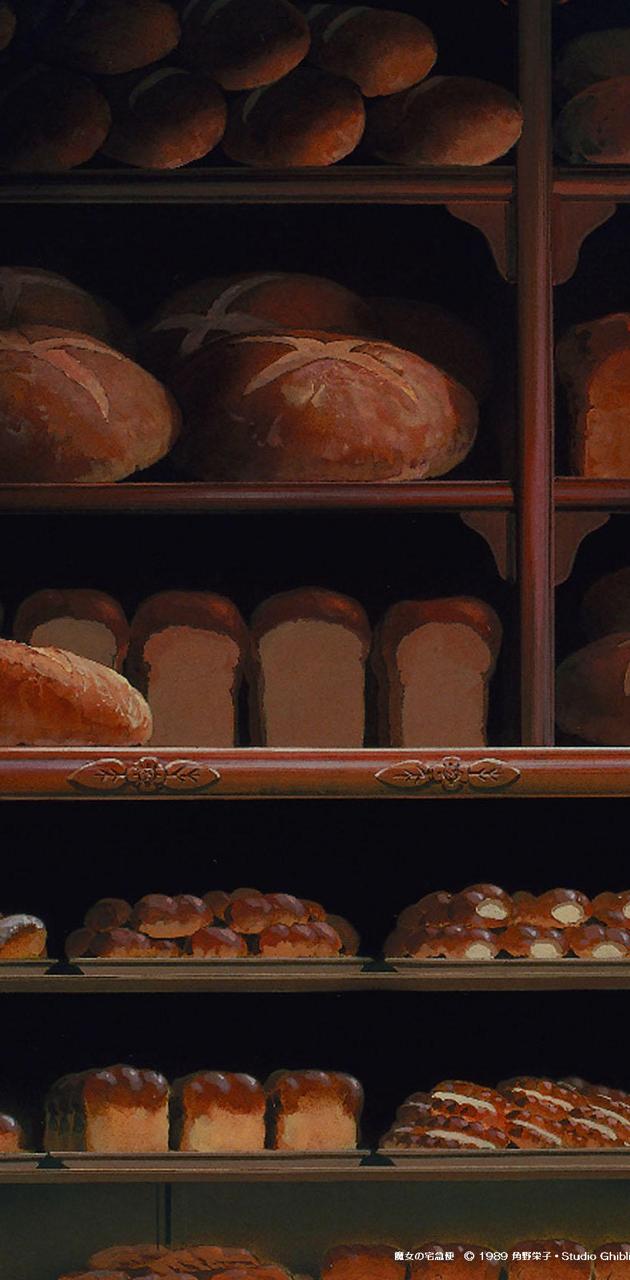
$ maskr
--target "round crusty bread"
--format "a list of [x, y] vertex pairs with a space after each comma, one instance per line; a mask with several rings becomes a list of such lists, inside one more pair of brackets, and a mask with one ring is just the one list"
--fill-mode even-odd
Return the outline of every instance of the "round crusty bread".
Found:
[[474, 441], [478, 416], [476, 402], [466, 389], [420, 357], [383, 342], [322, 332], [302, 331], [272, 335], [244, 335], [223, 339], [201, 350], [180, 368], [173, 384], [186, 416], [186, 433], [173, 459], [190, 478], [255, 481], [338, 481], [409, 480], [444, 474], [464, 459]]
[[180, 416], [171, 395], [150, 374], [117, 351], [87, 335], [40, 326], [28, 326], [23, 329], [0, 332], [0, 472], [4, 482], [77, 482], [118, 480], [155, 463], [169, 451], [179, 432]]
[[566, 99], [572, 97], [591, 85], [614, 77], [630, 74], [630, 27], [587, 31], [569, 42], [561, 52], [556, 65], [555, 78], [557, 88]]
[[491, 389], [493, 377], [492, 357], [487, 342], [479, 331], [455, 314], [437, 305], [419, 300], [381, 298], [369, 300], [378, 317], [380, 333], [386, 340], [406, 350], [413, 352], [442, 369], [450, 376], [468, 388], [478, 401], [485, 399]]
[[227, 110], [222, 91], [207, 77], [175, 66], [163, 67], [136, 76], [126, 92], [112, 97], [113, 125], [102, 150], [104, 155], [131, 165], [154, 169], [174, 169], [188, 164], [209, 154], [221, 140], [226, 124]]
[[562, 730], [584, 741], [604, 746], [630, 745], [630, 632], [616, 632], [593, 641], [569, 656], [559, 665], [556, 675], [556, 720]]
[[433, 34], [425, 24], [410, 14], [359, 5], [315, 4], [306, 12], [313, 33], [309, 60], [324, 70], [346, 78], [356, 83], [365, 97], [388, 95], [405, 90], [419, 82], [430, 72], [437, 58], [437, 47]]
[[132, 687], [124, 677], [96, 663], [61, 650], [32, 647], [12, 641], [0, 640], [0, 746], [143, 745], [150, 740], [152, 729], [151, 712], [142, 695]]
[[280, 329], [318, 329], [340, 333], [376, 335], [378, 326], [370, 308], [359, 296], [336, 282], [317, 276], [269, 271], [228, 277], [203, 279], [179, 290], [163, 302], [139, 341], [143, 360], [156, 375], [165, 379], [176, 364], [194, 354], [199, 348], [225, 336], [246, 333], [276, 332]]
[[63, 68], [35, 66], [10, 82], [2, 91], [0, 98], [0, 167], [11, 171], [26, 172], [51, 172], [68, 170], [91, 159], [104, 142], [111, 125], [111, 113], [106, 98], [90, 80], [77, 72]]
[[124, 318], [112, 304], [93, 295], [63, 275], [36, 267], [7, 265], [0, 267], [0, 329], [17, 329], [27, 325], [45, 325], [87, 334], [120, 350], [128, 352], [132, 344], [131, 334]]
[[630, 164], [630, 74], [613, 78], [591, 85], [569, 101], [558, 117], [555, 130], [555, 146], [559, 154], [571, 164]]
[[165, 0], [73, 0], [55, 19], [54, 28], [44, 25], [41, 35], [47, 49], [56, 59], [80, 70], [97, 75], [116, 75], [142, 68], [165, 57], [177, 46], [181, 33], [179, 20], [175, 8]]
[[433, 76], [408, 91], [372, 102], [368, 110], [366, 145], [373, 154], [386, 161], [410, 166], [423, 165], [458, 165], [477, 166], [487, 164], [508, 152], [520, 137], [523, 125], [522, 109], [516, 98], [505, 88], [483, 80], [459, 76]]
[[223, 149], [232, 160], [257, 167], [293, 168], [332, 165], [352, 153], [361, 141], [365, 127], [365, 109], [360, 90], [349, 81], [328, 74], [310, 66], [302, 66], [278, 83], [235, 98], [230, 105]]
[[290, 0], [186, 0], [182, 13], [183, 33], [181, 51], [184, 61], [207, 72], [224, 88], [231, 91], [253, 89], [276, 81], [290, 73], [306, 56], [311, 41], [307, 20]]

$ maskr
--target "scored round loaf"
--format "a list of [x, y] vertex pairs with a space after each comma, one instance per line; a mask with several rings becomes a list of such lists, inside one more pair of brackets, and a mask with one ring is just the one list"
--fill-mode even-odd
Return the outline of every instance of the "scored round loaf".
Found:
[[12, 40], [16, 29], [16, 17], [12, 7], [4, 1], [0, 4], [0, 53], [8, 47]]
[[291, 168], [333, 165], [352, 153], [361, 141], [365, 127], [365, 110], [361, 94], [353, 83], [305, 65], [277, 83], [235, 98], [230, 105], [223, 148], [230, 159], [256, 167]]
[[230, 91], [252, 89], [270, 84], [286, 76], [302, 61], [309, 49], [310, 35], [306, 17], [288, 0], [187, 0], [183, 10], [183, 34], [181, 52], [185, 61], [208, 72], [222, 87]]
[[162, 303], [141, 337], [142, 360], [157, 376], [166, 378], [176, 365], [218, 338], [237, 334], [275, 332], [285, 328], [327, 330], [340, 333], [373, 335], [377, 333], [376, 321], [368, 305], [357, 295], [336, 282], [321, 277], [296, 273], [263, 272], [219, 278], [203, 279], [177, 291]]
[[563, 660], [556, 671], [556, 722], [563, 731], [585, 741], [604, 746], [629, 745], [630, 741], [630, 631], [615, 633], [596, 640]]
[[95, 661], [118, 671], [122, 670], [128, 647], [129, 626], [119, 603], [106, 593], [93, 590], [79, 589], [62, 590], [44, 589], [33, 594], [20, 604], [14, 619], [13, 638], [20, 642], [42, 647], [57, 647]]
[[96, 297], [62, 275], [34, 267], [0, 266], [0, 329], [20, 329], [24, 326], [41, 325], [87, 334], [123, 351], [128, 351], [132, 344], [131, 334], [123, 317], [112, 304]]
[[561, 51], [555, 67], [555, 84], [564, 97], [571, 98], [595, 83], [625, 75], [630, 75], [630, 27], [621, 27], [586, 32], [574, 38]]
[[169, 451], [180, 430], [180, 415], [172, 396], [151, 375], [117, 351], [90, 336], [41, 326], [28, 326], [22, 329], [0, 332], [0, 471], [4, 482], [63, 482], [119, 480], [155, 463]]
[[556, 354], [558, 375], [565, 388], [570, 415], [569, 438], [571, 465], [576, 474], [596, 478], [620, 478], [630, 476], [630, 416], [628, 410], [630, 399], [630, 312], [607, 315], [573, 327], [564, 334], [558, 345]]
[[103, 155], [134, 166], [160, 170], [178, 168], [208, 155], [222, 139], [227, 119], [227, 107], [220, 89], [205, 76], [177, 67], [161, 67], [133, 78], [133, 82], [125, 92], [120, 86], [111, 99], [113, 123], [103, 148]]
[[438, 367], [468, 389], [479, 402], [485, 399], [491, 388], [493, 375], [492, 358], [487, 341], [479, 331], [448, 310], [434, 304], [416, 300], [379, 298], [370, 300], [378, 321], [381, 336], [398, 347], [413, 352]]
[[346, 78], [357, 84], [364, 96], [369, 98], [403, 91], [419, 82], [430, 72], [437, 58], [437, 46], [432, 32], [423, 22], [409, 14], [364, 6], [329, 4], [313, 4], [307, 12], [311, 28], [312, 40], [309, 60], [324, 70]]
[[188, 420], [186, 432], [173, 460], [189, 478], [252, 481], [403, 481], [445, 474], [462, 461], [474, 443], [478, 416], [476, 402], [467, 390], [421, 358], [385, 343], [316, 330], [272, 335], [245, 335], [223, 339], [200, 351], [180, 369], [172, 385]]
[[46, 954], [47, 933], [45, 924], [38, 918], [30, 915], [20, 914], [5, 916], [0, 916], [0, 960], [27, 959], [31, 958], [36, 959]]
[[152, 724], [150, 710], [143, 698], [121, 675], [96, 663], [58, 649], [38, 648], [0, 639], [0, 746], [143, 745], [151, 738]]
[[386, 1244], [348, 1244], [335, 1246], [327, 1251], [322, 1262], [321, 1280], [405, 1280], [407, 1270], [405, 1261], [396, 1261], [394, 1247]]
[[555, 129], [555, 146], [559, 154], [571, 164], [600, 164], [604, 165], [625, 164], [630, 163], [630, 74], [609, 79], [591, 85], [569, 101], [559, 115]]
[[626, 567], [605, 575], [592, 583], [583, 597], [580, 614], [580, 620], [587, 637], [592, 640], [616, 632], [630, 632], [630, 568]]
[[402, 93], [371, 103], [367, 112], [366, 148], [382, 160], [403, 165], [458, 165], [477, 166], [489, 163], [510, 151], [521, 135], [524, 115], [517, 100], [506, 88], [478, 79], [456, 76], [434, 76]]
[[167, 56], [178, 44], [181, 32], [176, 9], [164, 0], [76, 0], [56, 17], [53, 26], [45, 25], [42, 29], [42, 38], [48, 51], [59, 61], [83, 71], [98, 75], [116, 75], [142, 68]]
[[111, 126], [111, 112], [106, 99], [96, 86], [81, 74], [61, 68], [34, 66], [4, 86], [0, 99], [0, 168], [16, 171], [35, 172], [68, 170], [91, 159], [103, 144]]

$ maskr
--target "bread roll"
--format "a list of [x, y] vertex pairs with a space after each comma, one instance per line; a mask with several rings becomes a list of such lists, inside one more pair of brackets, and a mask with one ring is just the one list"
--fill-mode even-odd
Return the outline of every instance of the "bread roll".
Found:
[[508, 1112], [506, 1123], [506, 1131], [510, 1145], [521, 1150], [548, 1150], [566, 1147], [569, 1135], [566, 1121], [549, 1114], [545, 1115], [534, 1109], [525, 1106], [513, 1112]]
[[500, 950], [513, 958], [524, 958], [541, 961], [562, 959], [567, 954], [569, 947], [567, 935], [568, 931], [519, 923], [512, 923], [499, 936]]
[[243, 937], [228, 927], [220, 927], [209, 925], [200, 929], [190, 937], [187, 947], [188, 953], [197, 959], [218, 959], [240, 958], [248, 955], [248, 948], [247, 943]]
[[340, 1073], [315, 1070], [297, 1071], [279, 1071], [270, 1076], [265, 1086], [268, 1100], [268, 1145], [275, 1150], [292, 1150], [297, 1151], [354, 1149], [358, 1144], [358, 1128], [363, 1105], [363, 1089], [354, 1077]]
[[341, 940], [343, 955], [354, 956], [358, 955], [360, 946], [360, 936], [357, 930], [352, 923], [343, 917], [333, 914], [327, 914], [325, 920], [319, 923], [325, 923], [332, 928]]
[[225, 919], [230, 928], [241, 934], [250, 935], [259, 933], [272, 922], [272, 908], [266, 897], [255, 890], [250, 893], [244, 894], [233, 900], [226, 911]]
[[209, 923], [212, 917], [210, 909], [204, 901], [192, 895], [183, 894], [172, 897], [160, 894], [152, 894], [144, 897], [136, 904], [130, 920], [130, 927], [152, 938], [167, 939], [190, 937]]
[[121, 606], [111, 597], [102, 592], [91, 590], [65, 590], [45, 589], [30, 596], [21, 604], [14, 619], [13, 634], [15, 640], [36, 646], [60, 648], [118, 671], [122, 670], [128, 646], [129, 627]]
[[188, 72], [184, 68], [163, 66], [134, 78], [133, 84], [113, 100], [113, 126], [103, 147], [104, 155], [131, 165], [150, 169], [169, 170], [183, 166], [208, 155], [222, 139], [227, 119], [227, 108], [221, 91], [205, 76]]
[[380, 298], [371, 300], [383, 338], [400, 348], [412, 352], [441, 369], [450, 377], [468, 389], [478, 402], [485, 399], [490, 391], [493, 376], [492, 359], [488, 344], [479, 331], [456, 315], [442, 307], [422, 301], [403, 299]]
[[571, 98], [595, 83], [625, 75], [630, 75], [630, 27], [589, 31], [574, 38], [561, 50], [555, 69], [555, 83], [564, 97]]
[[558, 116], [555, 129], [555, 146], [558, 153], [571, 164], [599, 164], [603, 165], [626, 164], [630, 163], [630, 75], [623, 75], [591, 85], [569, 101]]
[[376, 321], [368, 305], [357, 295], [335, 282], [319, 277], [296, 273], [262, 273], [201, 280], [176, 292], [161, 305], [142, 337], [142, 358], [157, 375], [166, 379], [178, 363], [218, 338], [245, 333], [273, 332], [285, 328], [315, 329], [334, 332], [372, 334], [376, 332]]
[[182, 55], [189, 64], [203, 69], [227, 90], [244, 90], [266, 85], [285, 77], [302, 61], [309, 49], [310, 37], [307, 20], [289, 0], [188, 0], [183, 9], [183, 30]]
[[0, 168], [12, 171], [38, 172], [68, 170], [84, 163], [92, 158], [104, 142], [111, 125], [111, 113], [106, 99], [93, 83], [78, 73], [60, 68], [50, 68], [37, 65], [10, 81], [2, 91], [0, 121]]
[[587, 637], [592, 640], [614, 632], [630, 632], [630, 568], [623, 568], [614, 572], [606, 574], [592, 583], [583, 598], [581, 607], [580, 620]]
[[265, 1117], [266, 1101], [263, 1086], [251, 1075], [207, 1071], [196, 1073], [173, 1082], [171, 1110], [171, 1133], [172, 1145], [175, 1150], [205, 1152], [263, 1151], [265, 1144]]
[[624, 929], [594, 923], [570, 927], [567, 932], [567, 941], [572, 952], [579, 958], [602, 961], [627, 960], [630, 955], [630, 932]]
[[45, 1148], [49, 1150], [116, 1152], [159, 1152], [168, 1150], [168, 1109], [169, 1087], [164, 1077], [157, 1072], [123, 1065], [63, 1077], [52, 1086], [46, 1101]]
[[402, 1127], [398, 1129], [398, 1141], [395, 1145], [412, 1148], [446, 1150], [502, 1150], [509, 1144], [504, 1130], [487, 1126], [477, 1121], [468, 1120], [458, 1116], [436, 1116], [424, 1127], [412, 1128], [406, 1136]]
[[273, 958], [336, 958], [342, 950], [341, 938], [335, 929], [328, 924], [320, 922], [290, 925], [278, 924], [267, 926], [258, 936], [258, 955]]
[[90, 1270], [113, 1269], [133, 1272], [139, 1270], [150, 1271], [153, 1263], [158, 1260], [167, 1257], [170, 1251], [163, 1246], [151, 1244], [142, 1244], [138, 1245], [116, 1245], [94, 1252], [89, 1259]]
[[211, 909], [214, 921], [225, 922], [225, 915], [231, 901], [231, 896], [224, 891], [220, 890], [212, 890], [203, 895], [204, 900]]
[[439, 958], [451, 960], [485, 961], [494, 959], [499, 950], [499, 939], [497, 931], [491, 931], [485, 928], [450, 924], [444, 927], [420, 924], [414, 929], [395, 931], [386, 946], [386, 954], [393, 957], [397, 955], [417, 959], [435, 959]]
[[234, 99], [230, 104], [227, 127], [223, 142], [224, 151], [231, 159], [247, 165], [281, 169], [333, 165], [352, 153], [361, 141], [365, 127], [365, 110], [360, 91], [350, 82], [305, 65], [279, 82]]
[[[468, 1244], [450, 1243], [445, 1245], [435, 1244], [420, 1244], [418, 1251], [426, 1254], [423, 1260], [414, 1260], [410, 1265], [408, 1280], [497, 1280], [502, 1270], [500, 1263], [492, 1261], [479, 1246]], [[428, 1254], [434, 1255], [431, 1259]], [[452, 1255], [450, 1259], [445, 1256]]]
[[150, 709], [140, 694], [120, 675], [96, 663], [58, 649], [37, 648], [11, 641], [0, 640], [0, 746], [143, 745], [150, 739], [152, 728]]
[[92, 953], [92, 945], [98, 935], [93, 929], [83, 926], [69, 933], [65, 943], [64, 950], [66, 957], [70, 960], [78, 959], [84, 956], [90, 956]]
[[85, 927], [97, 932], [103, 930], [122, 927], [128, 923], [132, 913], [132, 906], [124, 900], [115, 898], [104, 898], [97, 901], [86, 913], [84, 920]]
[[[523, 1254], [550, 1253], [549, 1259], [542, 1264], [550, 1280], [590, 1280], [591, 1266], [587, 1251], [584, 1246], [573, 1241], [563, 1240], [528, 1240], [514, 1245], [511, 1251], [512, 1256], [507, 1269], [509, 1280], [537, 1280], [540, 1275], [541, 1263], [533, 1258], [527, 1259], [522, 1258]], [[583, 1260], [579, 1260], [579, 1255], [583, 1255]], [[515, 1254], [522, 1257], [514, 1258]], [[564, 1254], [568, 1255], [565, 1260]]]
[[372, 661], [378, 687], [379, 738], [382, 745], [425, 747], [486, 745], [489, 685], [501, 644], [502, 628], [494, 610], [482, 601], [467, 597], [454, 597], [429, 601], [402, 601], [388, 610], [375, 633]]
[[475, 439], [478, 407], [469, 392], [426, 361], [387, 344], [317, 330], [271, 335], [247, 335], [224, 339], [198, 351], [178, 372], [173, 384], [186, 416], [187, 430], [175, 455], [176, 466], [190, 478], [274, 482], [413, 480], [446, 474], [465, 458]]
[[618, 894], [607, 892], [597, 895], [592, 903], [591, 914], [594, 919], [603, 923], [614, 926], [630, 927], [630, 891], [626, 890]]
[[23, 914], [16, 914], [7, 916], [0, 916], [0, 961], [31, 959], [40, 958], [46, 955], [47, 932], [44, 923], [36, 917]]
[[88, 949], [85, 953], [97, 958], [110, 960], [149, 959], [177, 959], [180, 953], [176, 942], [164, 939], [154, 939], [129, 928], [114, 928], [94, 934], [90, 941]]
[[321, 1280], [405, 1280], [407, 1273], [406, 1262], [395, 1261], [395, 1250], [393, 1246], [382, 1244], [350, 1244], [336, 1246], [328, 1250], [322, 1262]]
[[219, 1267], [253, 1267], [258, 1265], [258, 1259], [247, 1249], [214, 1245], [198, 1245], [175, 1249], [168, 1249], [168, 1262], [177, 1267], [183, 1267], [193, 1271], [200, 1270], [209, 1271], [212, 1275]]
[[21, 1128], [17, 1121], [12, 1117], [6, 1114], [0, 1114], [0, 1155], [9, 1155], [20, 1151], [24, 1149], [24, 1136]]
[[626, 1243], [613, 1242], [600, 1245], [596, 1251], [596, 1260], [593, 1266], [593, 1274], [594, 1280], [627, 1280], [630, 1273], [630, 1244]]
[[55, 329], [67, 329], [89, 335], [122, 351], [128, 351], [131, 345], [131, 336], [124, 318], [113, 305], [94, 296], [62, 275], [34, 267], [0, 266], [0, 329], [21, 329], [25, 326], [44, 324]]
[[484, 1124], [500, 1127], [505, 1113], [505, 1100], [499, 1091], [469, 1081], [455, 1080], [444, 1080], [435, 1085], [431, 1091], [431, 1097], [444, 1114], [458, 1114], [465, 1118], [476, 1120]]
[[425, 24], [409, 14], [364, 6], [329, 4], [313, 4], [306, 13], [311, 26], [312, 40], [309, 60], [324, 70], [343, 77], [357, 84], [364, 96], [369, 98], [382, 95], [390, 95], [411, 87], [428, 75], [437, 58], [437, 47], [433, 34]]
[[3, 1], [0, 5], [0, 51], [4, 51], [8, 47], [12, 40], [15, 33], [16, 25], [16, 17], [14, 12], [10, 5]]
[[563, 929], [584, 923], [591, 915], [591, 905], [587, 896], [580, 891], [571, 889], [557, 888], [537, 896], [522, 892], [516, 893], [513, 898], [514, 914], [515, 921], [545, 928]]
[[630, 476], [630, 312], [609, 315], [572, 328], [562, 337], [557, 350], [558, 374], [565, 388], [571, 418], [569, 438], [572, 468], [576, 474], [596, 478], [621, 478]]
[[17, 331], [0, 332], [0, 469], [4, 482], [44, 482], [109, 481], [121, 479], [158, 461], [169, 451], [179, 431], [180, 417], [172, 397], [151, 375], [113, 349], [86, 335], [34, 325]]
[[365, 729], [365, 666], [370, 644], [369, 622], [361, 606], [350, 598], [316, 588], [287, 592], [261, 604], [252, 617], [252, 633], [256, 649], [251, 707], [253, 743], [273, 747], [362, 747]]
[[160, 745], [229, 747], [236, 743], [238, 700], [242, 680], [249, 658], [249, 639], [246, 627], [236, 607], [226, 599], [208, 592], [169, 591], [157, 594], [144, 601], [133, 618], [127, 671], [132, 682], [145, 693], [153, 715], [153, 742]]
[[460, 76], [435, 76], [404, 92], [372, 103], [367, 111], [366, 146], [373, 154], [386, 161], [414, 167], [420, 165], [456, 165], [477, 166], [487, 164], [509, 152], [519, 139], [523, 125], [522, 109], [514, 96], [505, 88], [482, 80]]
[[79, 70], [98, 75], [116, 75], [139, 69], [164, 58], [177, 46], [180, 36], [180, 25], [175, 8], [164, 0], [76, 0], [59, 18], [51, 31], [45, 31], [47, 49], [60, 61]]
[[503, 928], [513, 915], [513, 905], [510, 896], [502, 889], [494, 885], [477, 884], [470, 887], [453, 896], [449, 905], [449, 917], [452, 923], [492, 929]]
[[556, 722], [563, 731], [584, 741], [606, 746], [626, 745], [630, 743], [630, 632], [621, 632], [600, 638], [566, 658], [556, 670]]

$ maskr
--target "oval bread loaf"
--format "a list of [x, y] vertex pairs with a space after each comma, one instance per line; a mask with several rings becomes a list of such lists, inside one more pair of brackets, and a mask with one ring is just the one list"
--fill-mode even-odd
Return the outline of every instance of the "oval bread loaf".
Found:
[[104, 155], [131, 165], [153, 169], [172, 169], [186, 165], [209, 154], [223, 137], [227, 116], [226, 104], [220, 89], [207, 77], [176, 67], [161, 67], [138, 78], [113, 106], [113, 126], [103, 147]]
[[359, 89], [349, 81], [330, 75], [306, 65], [298, 69], [278, 83], [237, 98], [231, 103], [223, 148], [231, 159], [251, 166], [285, 168], [332, 165], [352, 153], [361, 141], [365, 126], [365, 109]]
[[39, 268], [7, 265], [0, 268], [0, 329], [16, 329], [29, 325], [43, 325], [80, 332], [127, 352], [133, 343], [125, 319], [112, 304], [93, 295], [62, 275]]
[[103, 144], [111, 126], [111, 113], [106, 98], [90, 80], [73, 70], [35, 66], [9, 83], [0, 95], [0, 167], [11, 171], [38, 172], [68, 170], [91, 159]]
[[172, 397], [150, 374], [110, 347], [89, 336], [40, 326], [0, 332], [0, 473], [4, 482], [61, 482], [118, 480], [155, 463], [168, 452], [179, 432], [180, 416]]
[[37, 648], [11, 641], [0, 640], [0, 746], [142, 745], [149, 740], [152, 730], [151, 712], [144, 699], [121, 675], [96, 663], [58, 649]]
[[311, 41], [306, 17], [288, 0], [188, 0], [183, 9], [182, 55], [185, 61], [208, 72], [223, 88], [232, 91], [250, 89], [269, 84], [289, 74], [306, 56]]
[[588, 742], [606, 746], [630, 745], [630, 632], [617, 632], [597, 639], [568, 657], [559, 665], [556, 676], [556, 717], [558, 725], [563, 731]]
[[512, 148], [520, 136], [523, 124], [522, 110], [516, 98], [505, 88], [480, 79], [456, 76], [433, 76], [408, 91], [372, 103], [369, 107], [366, 134], [366, 147], [375, 155], [386, 161], [406, 165], [484, 165], [502, 156]]
[[42, 30], [42, 39], [56, 59], [80, 70], [97, 75], [116, 75], [142, 68], [167, 56], [178, 44], [181, 32], [179, 20], [175, 8], [164, 0], [74, 0], [55, 20], [54, 27], [45, 26]]
[[569, 101], [560, 114], [556, 123], [555, 136], [556, 149], [562, 157], [572, 164], [628, 164], [630, 160], [630, 74], [605, 80], [590, 86]]
[[400, 481], [444, 474], [463, 460], [474, 442], [478, 410], [471, 393], [426, 361], [387, 343], [320, 332], [301, 331], [274, 335], [244, 335], [221, 340], [200, 351], [181, 368], [173, 386], [186, 414], [187, 430], [173, 458], [181, 471], [195, 479], [303, 481], [366, 481], [384, 479]]
[[561, 93], [569, 99], [595, 83], [622, 75], [630, 75], [630, 27], [586, 32], [571, 40], [561, 52], [555, 71], [556, 84]]
[[428, 27], [413, 15], [360, 5], [314, 4], [307, 12], [312, 34], [312, 42], [309, 60], [324, 70], [346, 78], [357, 84], [365, 97], [388, 95], [405, 90], [423, 79], [430, 72], [437, 58], [437, 48], [434, 36]]

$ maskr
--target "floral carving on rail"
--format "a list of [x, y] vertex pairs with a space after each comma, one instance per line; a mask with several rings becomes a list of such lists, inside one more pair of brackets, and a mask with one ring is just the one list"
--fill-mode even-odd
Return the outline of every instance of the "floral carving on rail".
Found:
[[68, 782], [77, 788], [104, 793], [134, 792], [139, 795], [150, 795], [173, 792], [184, 793], [204, 791], [221, 780], [218, 771], [202, 762], [182, 760], [162, 762], [157, 757], [145, 756], [127, 763], [115, 758], [106, 758], [84, 765], [69, 776]]
[[488, 791], [503, 789], [517, 783], [522, 771], [513, 766], [493, 758], [485, 758], [469, 763], [456, 756], [446, 756], [441, 761], [429, 762], [409, 760], [394, 764], [377, 772], [375, 776], [378, 781], [386, 786], [409, 790], [435, 785], [447, 792], [458, 792], [468, 788], [475, 791], [484, 790]]

